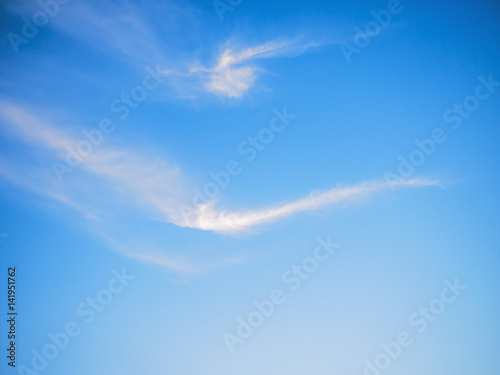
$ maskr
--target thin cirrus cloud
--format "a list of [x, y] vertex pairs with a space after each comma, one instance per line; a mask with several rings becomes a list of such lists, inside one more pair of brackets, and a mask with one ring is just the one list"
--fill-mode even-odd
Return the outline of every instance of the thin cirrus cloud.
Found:
[[227, 46], [218, 54], [215, 64], [205, 66], [199, 62], [192, 63], [185, 69], [162, 70], [164, 74], [170, 77], [180, 91], [202, 91], [222, 97], [238, 99], [248, 92], [255, 84], [258, 76], [263, 70], [258, 64], [259, 60], [283, 57], [296, 57], [315, 47], [333, 43], [331, 42], [320, 43], [303, 41], [301, 37], [288, 40], [277, 40], [250, 47], [242, 46]]
[[[202, 94], [210, 94], [221, 98], [240, 99], [256, 84], [258, 78], [264, 71], [259, 61], [268, 59], [299, 56], [312, 48], [339, 43], [335, 41], [323, 41], [313, 40], [304, 36], [272, 40], [250, 46], [246, 43], [240, 43], [231, 38], [226, 42], [211, 62], [200, 62], [190, 54], [184, 59], [175, 56], [185, 56], [185, 52], [175, 39], [170, 40], [167, 36], [173, 32], [163, 24], [169, 24], [168, 20], [183, 19], [187, 22], [196, 22], [196, 9], [188, 7], [181, 9], [172, 3], [154, 3], [158, 10], [152, 14], [142, 14], [134, 3], [127, 1], [121, 1], [117, 4], [111, 3], [94, 4], [77, 2], [65, 4], [50, 21], [49, 27], [82, 43], [90, 48], [95, 49], [116, 60], [141, 71], [147, 66], [160, 66], [171, 87], [176, 91], [175, 97], [183, 99], [197, 98]], [[24, 2], [8, 4], [7, 8], [11, 13], [30, 18], [38, 8], [31, 2]], [[150, 18], [156, 17], [154, 13], [167, 15], [167, 19], [162, 19], [162, 39], [150, 25]]]
[[[6, 178], [19, 185], [85, 213], [85, 217], [99, 219], [93, 212], [92, 206], [100, 207], [102, 203], [118, 199], [117, 204], [133, 206], [142, 215], [151, 216], [157, 219], [182, 227], [187, 227], [227, 234], [241, 233], [253, 228], [281, 220], [294, 214], [326, 208], [338, 203], [353, 202], [368, 197], [380, 191], [395, 187], [410, 187], [439, 186], [439, 181], [415, 179], [389, 183], [382, 181], [371, 181], [349, 186], [339, 186], [323, 192], [315, 192], [305, 197], [286, 203], [265, 208], [236, 212], [219, 210], [216, 206], [217, 201], [213, 200], [207, 204], [192, 208], [188, 214], [183, 210], [192, 200], [190, 189], [179, 168], [162, 161], [153, 161], [133, 151], [127, 150], [113, 150], [100, 145], [76, 167], [86, 172], [77, 179], [67, 178], [67, 183], [58, 183], [55, 174], [48, 167], [45, 174], [22, 173], [23, 166], [16, 166], [19, 175], [31, 176], [37, 180], [31, 182], [28, 177], [15, 179], [7, 167], [0, 168], [0, 172]], [[5, 120], [12, 135], [47, 151], [50, 157], [63, 161], [68, 147], [76, 148], [77, 140], [44, 122], [17, 105], [0, 103], [0, 116]], [[101, 192], [90, 189], [97, 184], [104, 187]]]
[[[238, 254], [218, 259], [193, 260], [184, 255], [173, 255], [168, 252], [158, 250], [158, 245], [148, 244], [149, 238], [134, 239], [138, 244], [123, 239], [123, 233], [117, 234], [109, 211], [120, 210], [120, 205], [129, 205], [141, 207], [140, 214], [161, 219], [175, 216], [178, 201], [182, 199], [182, 191], [186, 191], [180, 178], [178, 169], [158, 159], [149, 159], [130, 151], [115, 151], [103, 148], [96, 148], [92, 154], [87, 156], [79, 167], [81, 172], [87, 172], [81, 177], [67, 175], [64, 183], [59, 182], [50, 167], [51, 162], [55, 160], [63, 160], [68, 147], [75, 148], [77, 143], [74, 137], [46, 123], [22, 108], [11, 103], [0, 102], [0, 121], [3, 125], [3, 133], [36, 150], [36, 159], [48, 168], [37, 167], [32, 159], [24, 163], [12, 161], [12, 158], [0, 156], [0, 176], [15, 186], [46, 198], [81, 214], [89, 221], [91, 230], [104, 240], [110, 249], [122, 255], [172, 271], [187, 275], [201, 274], [221, 268], [240, 264], [246, 261], [246, 257]], [[109, 212], [103, 212], [104, 207]]]
[[249, 257], [243, 254], [234, 254], [230, 256], [213, 260], [202, 260], [190, 259], [184, 254], [171, 255], [159, 250], [155, 246], [147, 245], [141, 243], [140, 245], [127, 243], [127, 245], [124, 245], [107, 234], [100, 233], [101, 237], [104, 239], [111, 249], [121, 254], [141, 262], [155, 265], [164, 269], [174, 271], [178, 273], [190, 275], [197, 275], [207, 273], [216, 269], [238, 265], [248, 261]]
[[181, 273], [193, 275], [202, 274], [221, 268], [235, 266], [245, 262], [249, 259], [243, 255], [236, 255], [211, 261], [207, 261], [197, 262], [180, 256], [174, 257], [167, 255], [160, 251], [156, 250], [146, 250], [142, 249], [135, 252], [127, 252], [126, 255], [131, 258], [147, 263], [150, 263], [166, 269], [173, 270]]
[[[72, 38], [89, 47], [98, 50], [111, 57], [138, 68], [142, 68], [146, 65], [165, 60], [166, 56], [159, 44], [156, 34], [149, 25], [145, 15], [141, 14], [138, 7], [131, 1], [119, 1], [118, 3], [110, 2], [93, 3], [89, 2], [71, 2], [59, 5], [49, 20], [47, 27]], [[35, 13], [41, 9], [37, 2], [23, 0], [18, 2], [10, 2], [6, 4], [6, 9], [12, 14], [23, 17], [32, 18]], [[179, 15], [181, 11], [172, 4], [166, 2], [155, 5], [161, 7], [161, 13], [165, 15], [166, 22]]]
[[[117, 194], [123, 200], [134, 199], [137, 205], [156, 209], [168, 216], [176, 215], [175, 203], [182, 199], [182, 195], [185, 190], [179, 169], [157, 158], [151, 159], [130, 150], [112, 150], [99, 145], [74, 168], [86, 171], [85, 175], [72, 177], [73, 172], [68, 172], [63, 175], [65, 183], [59, 183], [56, 174], [50, 167], [53, 162], [64, 162], [69, 149], [76, 150], [79, 139], [56, 128], [39, 119], [19, 106], [8, 103], [0, 103], [0, 115], [5, 121], [6, 126], [5, 131], [19, 139], [32, 145], [44, 157], [47, 167], [44, 172], [32, 173], [23, 173], [18, 171], [23, 168], [29, 169], [29, 166], [19, 166], [9, 169], [5, 166], [0, 172], [16, 170], [17, 174], [9, 173], [3, 175], [19, 185], [37, 187], [37, 192], [52, 198], [59, 197], [58, 201], [85, 202], [89, 205], [101, 205], [89, 195], [103, 196], [99, 194]], [[88, 188], [97, 181], [103, 182], [103, 192], [98, 193], [94, 190]], [[18, 175], [29, 176], [36, 181], [30, 181], [17, 177]], [[87, 204], [78, 202], [79, 207]]]
[[439, 180], [411, 179], [392, 182], [390, 183], [380, 180], [365, 182], [354, 185], [343, 186], [341, 185], [323, 192], [315, 192], [306, 197], [283, 204], [256, 210], [251, 210], [240, 212], [219, 211], [215, 207], [215, 200], [197, 208], [196, 214], [185, 220], [183, 226], [191, 227], [223, 233], [232, 234], [248, 230], [254, 227], [274, 222], [301, 212], [313, 211], [330, 207], [336, 204], [354, 202], [367, 198], [378, 192], [390, 189], [406, 187], [417, 187], [440, 186]]
[[[0, 175], [14, 185], [42, 196], [80, 213], [91, 223], [97, 223], [95, 232], [107, 242], [110, 248], [125, 256], [183, 274], [202, 274], [219, 268], [241, 264], [247, 260], [246, 256], [239, 255], [213, 260], [194, 261], [182, 255], [175, 256], [158, 250], [155, 245], [148, 245], [143, 241], [135, 247], [129, 243], [121, 244], [112, 226], [106, 225], [110, 212], [123, 212], [123, 206], [132, 208], [133, 212], [125, 211], [129, 215], [152, 218], [185, 228], [194, 228], [228, 235], [247, 232], [251, 229], [278, 221], [299, 213], [328, 208], [335, 204], [355, 202], [391, 187], [386, 182], [373, 181], [350, 186], [341, 186], [322, 192], [316, 192], [298, 200], [261, 209], [234, 212], [217, 209], [215, 199], [205, 205], [193, 208], [191, 215], [185, 215], [182, 210], [192, 199], [191, 191], [179, 168], [158, 159], [153, 160], [130, 150], [115, 150], [99, 145], [76, 167], [79, 173], [67, 175], [63, 183], [59, 182], [50, 167], [53, 161], [63, 161], [69, 147], [76, 148], [77, 138], [42, 120], [19, 105], [0, 101], [0, 120], [4, 123], [3, 132], [23, 144], [29, 144], [31, 150], [35, 150], [38, 164], [42, 159], [42, 168], [29, 158], [23, 162], [13, 162], [8, 158], [0, 157]], [[392, 187], [418, 187], [439, 185], [438, 181], [413, 179], [396, 183]]]
[[[202, 273], [216, 268], [242, 263], [246, 257], [238, 256], [211, 261], [196, 262], [159, 251], [155, 245], [128, 246], [113, 240], [113, 232], [103, 224], [116, 212], [152, 218], [184, 228], [192, 228], [224, 234], [237, 234], [284, 219], [293, 215], [331, 207], [342, 202], [354, 202], [390, 188], [384, 181], [372, 181], [349, 186], [339, 186], [323, 192], [316, 192], [293, 201], [262, 208], [239, 211], [221, 210], [215, 199], [204, 206], [194, 207], [190, 215], [184, 215], [181, 207], [192, 202], [192, 191], [180, 168], [161, 159], [149, 157], [134, 150], [118, 150], [99, 145], [74, 168], [78, 171], [65, 175], [64, 183], [60, 183], [50, 166], [53, 161], [64, 161], [69, 148], [75, 149], [81, 139], [81, 135], [51, 124], [22, 106], [0, 100], [0, 120], [5, 124], [2, 131], [29, 152], [22, 156], [10, 157], [4, 149], [0, 158], [0, 175], [15, 186], [45, 197], [61, 207], [68, 207], [104, 229], [96, 231], [113, 249], [129, 257], [182, 273]], [[240, 100], [254, 87], [264, 72], [264, 60], [299, 56], [314, 48], [338, 42], [319, 42], [303, 37], [280, 39], [250, 45], [232, 40], [226, 42], [210, 61], [200, 61], [188, 54], [189, 58], [172, 57], [187, 55], [175, 53], [181, 50], [162, 28], [162, 39], [153, 30], [146, 14], [140, 14], [132, 2], [124, 1], [116, 4], [69, 3], [63, 6], [47, 27], [99, 51], [130, 68], [143, 69], [145, 65], [162, 65], [164, 77], [184, 98], [195, 98], [201, 94]], [[157, 14], [167, 14], [172, 20], [182, 14], [187, 21], [196, 13], [192, 8], [180, 10], [172, 3], [158, 3], [163, 10]], [[29, 18], [36, 9], [35, 3], [25, 1], [8, 5], [10, 12]], [[414, 179], [396, 183], [396, 187], [417, 187], [439, 185], [436, 181]], [[174, 23], [162, 22], [163, 28], [176, 27]]]

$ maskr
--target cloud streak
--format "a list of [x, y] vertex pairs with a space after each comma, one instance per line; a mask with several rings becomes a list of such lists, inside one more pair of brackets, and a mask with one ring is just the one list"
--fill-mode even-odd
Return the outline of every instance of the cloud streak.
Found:
[[189, 275], [198, 275], [207, 273], [217, 269], [234, 266], [244, 263], [248, 260], [246, 256], [241, 254], [237, 254], [227, 257], [209, 261], [205, 260], [201, 261], [194, 261], [188, 258], [184, 255], [178, 255], [172, 256], [149, 246], [142, 245], [138, 246], [124, 246], [120, 244], [115, 240], [106, 235], [102, 236], [112, 249], [123, 255], [137, 260], [146, 263], [155, 265], [164, 269], [173, 271]]
[[[182, 99], [195, 99], [201, 94], [210, 94], [221, 98], [240, 99], [255, 86], [260, 74], [264, 72], [261, 61], [285, 57], [296, 57], [313, 48], [338, 43], [338, 41], [321, 41], [302, 35], [290, 38], [274, 38], [269, 41], [250, 45], [246, 42], [236, 42], [236, 37], [232, 37], [224, 43], [214, 55], [211, 50], [217, 50], [217, 46], [202, 44], [197, 49], [207, 51], [215, 58], [208, 62], [200, 62], [175, 36], [178, 28], [182, 25], [190, 25], [200, 23], [200, 10], [185, 3], [181, 7], [174, 2], [153, 2], [148, 9], [127, 0], [120, 0], [116, 3], [102, 2], [97, 5], [86, 2], [71, 2], [61, 7], [61, 15], [52, 19], [48, 27], [80, 43], [130, 67], [141, 70], [146, 66], [160, 65], [172, 88], [177, 91], [176, 97]], [[10, 3], [5, 6], [11, 13], [29, 18], [41, 8], [36, 2], [23, 1]], [[184, 35], [187, 40], [198, 43], [199, 35]], [[158, 26], [153, 29], [152, 24]]]
[[414, 179], [390, 183], [379, 181], [371, 181], [349, 186], [339, 186], [324, 192], [313, 193], [306, 197], [287, 203], [257, 210], [252, 210], [241, 212], [236, 212], [218, 211], [215, 207], [215, 201], [209, 203], [200, 207], [195, 211], [194, 215], [188, 216], [183, 225], [184, 226], [196, 228], [229, 234], [245, 231], [254, 227], [274, 222], [298, 213], [312, 211], [329, 207], [335, 204], [353, 202], [369, 196], [381, 191], [392, 189], [399, 187], [415, 187], [436, 186], [440, 185], [439, 181], [427, 180]]
[[[60, 15], [51, 19], [48, 26], [90, 47], [98, 50], [107, 55], [125, 62], [135, 67], [141, 68], [154, 62], [166, 59], [155, 33], [148, 23], [147, 17], [141, 12], [142, 8], [133, 2], [125, 0], [120, 0], [116, 3], [112, 2], [101, 2], [97, 5], [90, 2], [81, 2], [73, 1], [58, 7]], [[22, 0], [18, 2], [9, 2], [6, 6], [11, 13], [29, 18], [41, 10], [39, 2]], [[179, 9], [168, 3], [154, 5], [159, 6], [168, 17], [167, 21], [180, 13]]]
[[180, 78], [186, 81], [193, 80], [197, 81], [194, 86], [200, 88], [206, 92], [220, 96], [230, 98], [240, 98], [250, 90], [255, 84], [259, 74], [263, 70], [258, 66], [257, 61], [267, 59], [282, 57], [294, 57], [305, 53], [308, 49], [331, 43], [319, 43], [305, 42], [298, 38], [288, 40], [277, 40], [250, 47], [240, 46], [226, 46], [218, 55], [216, 59], [216, 63], [210, 66], [206, 66], [198, 62], [190, 64], [187, 70], [164, 70], [164, 75]]
[[[181, 208], [188, 203], [191, 197], [190, 190], [179, 168], [157, 158], [153, 163], [149, 158], [128, 150], [112, 150], [101, 145], [85, 158], [80, 167], [90, 174], [85, 179], [74, 182], [81, 188], [64, 189], [66, 185], [55, 183], [55, 175], [39, 177], [34, 185], [38, 187], [36, 191], [69, 206], [85, 213], [87, 217], [94, 217], [81, 201], [89, 201], [87, 185], [91, 185], [96, 181], [100, 181], [103, 186], [108, 186], [108, 190], [98, 193], [107, 201], [112, 199], [118, 193], [125, 205], [131, 205], [160, 220], [182, 227], [194, 228], [226, 234], [232, 234], [277, 221], [299, 213], [323, 209], [339, 203], [355, 201], [381, 191], [395, 188], [433, 186], [439, 185], [438, 181], [415, 179], [390, 183], [379, 181], [365, 182], [350, 186], [339, 186], [323, 192], [314, 192], [307, 196], [290, 202], [265, 208], [240, 212], [222, 211], [216, 208], [216, 199], [194, 209], [187, 216]], [[68, 135], [41, 121], [29, 113], [15, 105], [2, 103], [0, 107], [0, 116], [7, 120], [11, 130], [20, 138], [50, 150], [62, 159], [67, 151], [67, 147], [75, 147], [77, 141]], [[258, 53], [256, 51], [243, 54], [243, 60]], [[260, 50], [263, 54], [273, 50], [269, 48]], [[4, 173], [5, 177], [13, 179], [12, 175]], [[26, 180], [24, 186], [31, 185]], [[8, 170], [4, 167], [0, 172]]]

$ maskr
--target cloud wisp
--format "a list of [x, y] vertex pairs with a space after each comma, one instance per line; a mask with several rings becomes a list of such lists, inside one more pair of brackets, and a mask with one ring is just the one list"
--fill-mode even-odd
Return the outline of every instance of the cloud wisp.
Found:
[[[149, 24], [147, 17], [133, 1], [121, 0], [117, 2], [103, 2], [97, 3], [72, 1], [62, 6], [52, 4], [60, 15], [52, 18], [48, 27], [70, 37], [91, 48], [96, 49], [111, 57], [122, 61], [135, 67], [141, 68], [156, 61], [166, 60], [166, 56], [154, 31]], [[7, 10], [18, 16], [30, 18], [38, 12], [48, 9], [47, 5], [43, 7], [37, 2], [24, 0], [19, 2], [13, 2], [6, 5]], [[180, 13], [179, 9], [167, 3], [158, 3], [164, 13], [171, 19]]]
[[[188, 23], [197, 22], [198, 11], [193, 7], [180, 8], [173, 3], [155, 3], [149, 13], [132, 1], [121, 0], [117, 3], [104, 3], [94, 4], [82, 2], [72, 2], [65, 5], [60, 17], [54, 17], [50, 24], [50, 28], [83, 44], [89, 48], [97, 50], [115, 61], [120, 61], [126, 66], [141, 70], [146, 66], [159, 64], [171, 87], [176, 92], [175, 97], [182, 99], [194, 99], [203, 94], [215, 95], [219, 98], [240, 99], [255, 86], [260, 75], [265, 71], [261, 61], [285, 57], [296, 57], [313, 48], [339, 43], [336, 41], [320, 41], [301, 35], [290, 38], [276, 38], [256, 44], [250, 44], [245, 41], [236, 41], [236, 37], [228, 39], [221, 46], [203, 45], [199, 49], [207, 52], [213, 57], [208, 61], [201, 62], [191, 51], [186, 52], [184, 47], [173, 37], [172, 29], [179, 26], [175, 19], [181, 19]], [[32, 16], [40, 7], [35, 3], [25, 1], [11, 4], [6, 8], [13, 14], [26, 17]], [[168, 15], [155, 29], [151, 25], [151, 21], [157, 20], [158, 14]], [[214, 49], [219, 51], [213, 54]]]
[[297, 57], [312, 48], [331, 43], [321, 43], [305, 42], [298, 38], [289, 40], [277, 40], [250, 47], [242, 46], [232, 46], [226, 45], [218, 55], [215, 64], [206, 66], [198, 62], [189, 64], [187, 69], [174, 70], [163, 70], [164, 74], [173, 78], [180, 79], [178, 86], [187, 85], [188, 81], [192, 82], [189, 87], [199, 89], [205, 92], [228, 98], [239, 99], [255, 85], [259, 72], [264, 71], [256, 62], [260, 60], [282, 57]]
[[[191, 198], [190, 190], [179, 168], [158, 159], [154, 161], [130, 150], [112, 150], [101, 145], [85, 158], [81, 166], [86, 173], [64, 184], [58, 183], [54, 174], [49, 173], [33, 175], [36, 180], [32, 181], [27, 177], [15, 181], [12, 173], [6, 172], [15, 168], [0, 167], [0, 173], [15, 183], [35, 191], [85, 213], [86, 217], [95, 218], [89, 205], [101, 206], [100, 200], [107, 202], [115, 200], [119, 197], [117, 204], [130, 205], [143, 215], [152, 217], [182, 227], [187, 227], [227, 234], [234, 234], [277, 221], [298, 213], [324, 209], [336, 204], [355, 201], [388, 189], [408, 187], [438, 186], [440, 181], [413, 179], [399, 182], [371, 181], [349, 186], [338, 186], [327, 191], [311, 193], [309, 196], [286, 203], [264, 208], [239, 212], [223, 211], [216, 208], [217, 200], [199, 206], [187, 214], [181, 209]], [[78, 143], [71, 136], [42, 121], [16, 105], [1, 103], [0, 108], [0, 116], [6, 120], [10, 132], [23, 140], [39, 146], [62, 159], [67, 151], [68, 147], [74, 147]], [[98, 192], [90, 187], [97, 182], [105, 188]]]
[[224, 257], [208, 260], [204, 256], [203, 259], [192, 259], [188, 257], [183, 253], [173, 254], [160, 251], [156, 246], [147, 245], [143, 243], [139, 244], [130, 244], [124, 245], [120, 242], [106, 234], [101, 233], [100, 235], [106, 242], [112, 250], [138, 261], [157, 266], [163, 269], [177, 272], [186, 275], [199, 275], [211, 272], [217, 269], [239, 265], [244, 263], [249, 260], [249, 256], [242, 254], [234, 254]]
[[219, 211], [215, 207], [216, 201], [200, 206], [192, 215], [187, 215], [183, 226], [196, 228], [228, 234], [232, 234], [248, 230], [255, 227], [275, 222], [298, 213], [312, 211], [327, 208], [336, 204], [355, 202], [381, 191], [393, 189], [399, 187], [413, 187], [440, 186], [440, 181], [414, 179], [395, 182], [390, 184], [381, 180], [361, 183], [349, 186], [339, 186], [323, 192], [312, 193], [306, 197], [283, 204], [261, 209], [238, 212]]
[[[194, 55], [192, 50], [186, 51], [185, 46], [174, 36], [177, 27], [200, 22], [199, 9], [185, 4], [181, 7], [172, 2], [154, 2], [148, 10], [129, 0], [120, 0], [115, 3], [107, 2], [95, 4], [84, 2], [70, 2], [60, 9], [61, 15], [53, 18], [48, 26], [53, 32], [57, 32], [101, 53], [111, 59], [136, 70], [143, 70], [145, 66], [154, 66], [159, 64], [172, 89], [177, 92], [171, 96], [181, 99], [194, 99], [204, 94], [214, 95], [219, 98], [240, 99], [255, 86], [260, 75], [265, 72], [263, 60], [300, 56], [313, 48], [340, 43], [329, 37], [313, 38], [303, 34], [284, 38], [274, 37], [269, 40], [251, 44], [233, 35], [221, 45], [205, 44], [199, 46]], [[40, 8], [37, 2], [24, 1], [8, 4], [7, 10], [14, 15], [31, 18]], [[212, 56], [208, 61], [200, 61], [197, 56], [200, 51]], [[198, 43], [199, 35], [185, 35], [186, 40]]]

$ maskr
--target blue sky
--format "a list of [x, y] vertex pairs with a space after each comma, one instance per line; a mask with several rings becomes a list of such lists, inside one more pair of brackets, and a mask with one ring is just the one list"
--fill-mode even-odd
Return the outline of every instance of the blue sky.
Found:
[[[16, 266], [17, 306], [16, 368], [9, 367], [4, 354], [0, 360], [1, 374], [86, 374], [90, 373], [155, 374], [392, 374], [493, 373], [500, 342], [499, 250], [500, 241], [498, 153], [500, 106], [499, 4], [493, 1], [436, 2], [420, 1], [198, 2], [48, 1], [2, 2], [0, 53], [0, 265], [6, 279], [7, 267]], [[412, 342], [391, 358], [382, 345], [394, 342], [406, 331]], [[7, 303], [3, 301], [0, 348], [8, 348]], [[268, 317], [255, 306], [265, 300], [274, 304]], [[251, 328], [249, 316], [261, 316], [262, 322]], [[250, 337], [241, 337], [242, 325], [250, 325]], [[78, 334], [61, 333], [74, 322]], [[273, 302], [272, 294], [282, 292], [281, 303]], [[56, 349], [51, 334], [62, 339]]]

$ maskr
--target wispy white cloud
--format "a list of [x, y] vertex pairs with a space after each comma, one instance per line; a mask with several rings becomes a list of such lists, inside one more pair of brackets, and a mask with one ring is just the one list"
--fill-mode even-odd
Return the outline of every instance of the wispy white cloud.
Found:
[[[141, 206], [145, 206], [153, 210], [159, 211], [168, 216], [176, 215], [175, 203], [183, 199], [187, 192], [179, 169], [159, 158], [149, 158], [129, 150], [116, 150], [97, 145], [90, 154], [82, 158], [82, 162], [76, 168], [88, 172], [87, 181], [69, 178], [70, 173], [66, 174], [66, 184], [59, 183], [56, 174], [50, 169], [45, 170], [45, 174], [37, 173], [24, 174], [24, 178], [17, 177], [13, 172], [4, 175], [10, 179], [20, 182], [29, 177], [36, 180], [37, 192], [63, 202], [88, 201], [88, 197], [83, 186], [94, 184], [96, 179], [107, 182], [105, 186], [109, 186], [108, 194], [113, 190], [126, 200], [132, 200]], [[69, 149], [76, 150], [80, 139], [38, 119], [20, 107], [3, 101], [0, 105], [0, 118], [4, 118], [7, 131], [21, 139], [48, 151], [47, 158], [54, 157], [59, 161], [64, 162]], [[75, 199], [68, 198], [70, 194], [77, 195]], [[19, 172], [20, 166], [11, 169]], [[67, 205], [75, 207], [80, 206], [74, 203]], [[47, 161], [47, 166], [51, 165], [51, 161]], [[32, 185], [26, 181], [23, 185]], [[6, 166], [2, 171], [7, 171]]]
[[246, 257], [242, 255], [238, 255], [219, 259], [212, 261], [208, 261], [195, 262], [188, 259], [184, 256], [171, 257], [163, 252], [156, 250], [142, 250], [135, 252], [129, 252], [125, 255], [140, 261], [153, 264], [166, 269], [189, 274], [191, 275], [202, 274], [221, 268], [229, 267], [239, 265], [247, 261]]
[[75, 2], [63, 9], [64, 13], [62, 17], [57, 17], [54, 21], [55, 27], [74, 38], [82, 41], [88, 45], [99, 49], [105, 53], [115, 55], [122, 60], [136, 65], [140, 68], [158, 61], [166, 60], [166, 56], [160, 47], [155, 33], [135, 3], [127, 1], [121, 1], [117, 3], [100, 3], [99, 7], [87, 2]]
[[214, 201], [199, 207], [192, 215], [186, 217], [182, 226], [198, 228], [223, 233], [235, 233], [247, 230], [260, 225], [268, 224], [301, 212], [313, 211], [329, 207], [335, 204], [353, 202], [381, 191], [402, 187], [440, 186], [440, 181], [413, 179], [389, 183], [382, 181], [372, 181], [349, 186], [339, 186], [323, 192], [315, 192], [306, 197], [287, 203], [257, 210], [252, 210], [241, 212], [230, 212], [217, 210]]
[[307, 51], [308, 49], [331, 43], [316, 43], [303, 41], [301, 38], [286, 40], [277, 40], [250, 47], [242, 46], [226, 45], [217, 57], [216, 63], [211, 66], [206, 66], [198, 62], [190, 63], [187, 69], [181, 69], [177, 70], [173, 69], [163, 71], [164, 74], [185, 79], [194, 79], [198, 81], [196, 87], [210, 93], [230, 98], [240, 98], [253, 87], [258, 77], [258, 73], [264, 71], [257, 65], [257, 60], [268, 59], [282, 57], [295, 57]]
[[[83, 172], [69, 178], [62, 185], [48, 167], [43, 173], [25, 165], [10, 166], [8, 162], [0, 160], [0, 175], [19, 186], [50, 198], [82, 213], [87, 219], [98, 220], [102, 219], [92, 212], [105, 210], [107, 204], [115, 209], [126, 205], [138, 211], [140, 215], [150, 217], [182, 227], [187, 227], [227, 234], [234, 234], [277, 221], [298, 213], [324, 209], [340, 203], [352, 203], [371, 196], [378, 192], [395, 188], [433, 186], [439, 186], [439, 181], [415, 179], [397, 182], [374, 181], [348, 186], [339, 186], [326, 191], [314, 192], [307, 196], [290, 202], [265, 208], [236, 212], [217, 209], [215, 200], [193, 209], [190, 215], [182, 214], [182, 207], [192, 199], [191, 193], [180, 169], [159, 159], [154, 161], [131, 150], [114, 150], [100, 145], [77, 166]], [[20, 107], [9, 103], [0, 103], [0, 116], [10, 134], [48, 151], [49, 157], [57, 157], [63, 160], [68, 147], [76, 147], [77, 139], [44, 122]], [[193, 265], [180, 258], [173, 258], [156, 251], [134, 251], [126, 250], [126, 255], [160, 265], [166, 268], [181, 271], [198, 272], [202, 267]], [[239, 262], [239, 258], [219, 261], [203, 267], [208, 268]], [[254, 56], [252, 52], [245, 56]]]
[[[59, 5], [56, 1], [54, 5], [58, 9], [50, 19], [48, 26], [88, 46], [127, 63], [142, 68], [146, 65], [155, 63], [166, 59], [166, 55], [160, 46], [156, 35], [158, 35], [151, 27], [146, 16], [142, 13], [143, 8], [139, 6], [134, 2], [126, 0], [120, 0], [116, 2], [86, 2], [72, 1], [66, 4]], [[6, 5], [8, 10], [12, 13], [31, 19], [40, 9], [38, 2], [25, 0], [17, 2], [10, 2]], [[167, 22], [175, 15], [179, 15], [179, 9], [169, 2], [162, 3], [154, 3], [153, 8], [161, 6]]]
[[[215, 93], [219, 93], [226, 96], [239, 98], [252, 87], [255, 81], [257, 68], [250, 65], [252, 60], [260, 58], [269, 58], [277, 55], [279, 51], [289, 47], [289, 42], [272, 42], [258, 46], [244, 49], [241, 51], [234, 51], [230, 49], [224, 50], [218, 59], [217, 65], [211, 69], [206, 70], [202, 69], [202, 71], [208, 71], [208, 81], [205, 86], [207, 90]], [[196, 70], [191, 71], [196, 72]]]
[[[128, 0], [120, 0], [116, 2], [71, 2], [60, 7], [59, 14], [51, 19], [49, 27], [91, 48], [96, 49], [116, 60], [140, 70], [147, 66], [160, 65], [172, 88], [177, 91], [176, 98], [191, 100], [207, 93], [224, 98], [240, 99], [256, 84], [259, 75], [265, 71], [259, 61], [266, 59], [299, 56], [311, 48], [338, 43], [331, 41], [318, 41], [302, 35], [291, 38], [276, 38], [257, 44], [251, 44], [234, 36], [230, 38], [221, 46], [208, 45], [198, 47], [207, 54], [215, 57], [209, 62], [200, 62], [193, 50], [187, 51], [175, 36], [181, 27], [184, 34], [189, 31], [193, 23], [199, 23], [199, 10], [185, 3], [180, 6], [173, 2], [154, 2], [146, 8]], [[36, 2], [22, 1], [6, 6], [11, 12], [29, 18], [40, 8]], [[199, 40], [199, 36], [191, 36], [185, 35], [185, 39]], [[163, 16], [158, 20], [158, 13]], [[218, 49], [217, 53], [212, 52]]]
[[[186, 3], [181, 6], [175, 2], [153, 2], [146, 7], [129, 0], [120, 0], [116, 2], [71, 2], [60, 6], [58, 14], [50, 19], [49, 27], [122, 63], [141, 70], [146, 66], [160, 65], [172, 88], [177, 91], [176, 98], [192, 100], [207, 93], [220, 97], [238, 99], [242, 97], [256, 84], [260, 74], [265, 71], [259, 61], [266, 59], [299, 56], [312, 48], [339, 43], [331, 40], [317, 40], [301, 35], [290, 38], [272, 37], [269, 41], [253, 44], [233, 36], [228, 39], [222, 46], [200, 45], [196, 50], [203, 50], [203, 54], [215, 56], [210, 62], [202, 62], [197, 58], [198, 52], [186, 51], [185, 42], [189, 40], [194, 43], [199, 43], [199, 35], [188, 35], [191, 29], [200, 22], [201, 10]], [[23, 0], [19, 2], [13, 2], [5, 5], [12, 13], [29, 18], [41, 9], [36, 2]], [[185, 36], [181, 42], [177, 36], [180, 30]]]
[[172, 255], [172, 251], [167, 252], [158, 250], [157, 248], [142, 244], [141, 245], [131, 244], [124, 245], [115, 239], [106, 234], [99, 233], [100, 236], [107, 242], [111, 249], [121, 254], [145, 263], [154, 265], [166, 270], [173, 271], [188, 275], [197, 275], [204, 274], [222, 268], [240, 265], [246, 262], [250, 258], [243, 254], [234, 254], [230, 256], [220, 258], [213, 260], [207, 260], [205, 255], [204, 259], [190, 259], [184, 253]]

